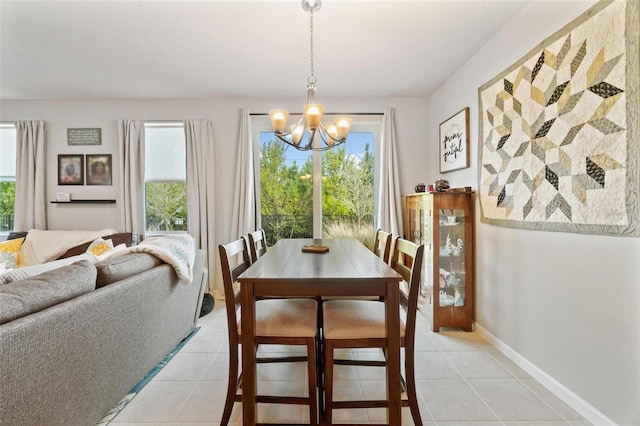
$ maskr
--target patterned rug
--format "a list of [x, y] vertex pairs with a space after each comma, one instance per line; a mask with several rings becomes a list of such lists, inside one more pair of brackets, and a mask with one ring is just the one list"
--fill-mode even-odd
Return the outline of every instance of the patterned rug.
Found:
[[187, 337], [183, 340], [168, 354], [137, 384], [133, 387], [129, 393], [114, 407], [110, 411], [96, 426], [107, 426], [128, 404], [143, 389], [145, 385], [153, 379], [186, 344], [200, 329], [200, 327], [195, 327]]

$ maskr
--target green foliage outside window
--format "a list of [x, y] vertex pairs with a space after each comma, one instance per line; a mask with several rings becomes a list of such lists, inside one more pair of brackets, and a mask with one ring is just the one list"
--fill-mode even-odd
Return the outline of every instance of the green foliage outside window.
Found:
[[0, 231], [9, 231], [13, 230], [14, 216], [15, 192], [15, 182], [11, 181], [0, 182]]
[[[322, 164], [322, 185], [323, 233], [325, 238], [350, 237], [358, 238], [366, 244], [370, 244], [373, 237], [373, 197], [374, 169], [373, 158], [367, 145], [362, 160], [347, 154], [343, 147], [324, 152]], [[312, 153], [301, 167], [297, 164], [286, 165], [286, 149], [292, 149], [279, 141], [273, 140], [261, 145], [260, 168], [262, 226], [265, 230], [270, 245], [282, 238], [312, 237], [313, 232], [312, 213]]]
[[146, 227], [147, 231], [187, 231], [187, 213], [186, 182], [145, 182], [145, 193]]

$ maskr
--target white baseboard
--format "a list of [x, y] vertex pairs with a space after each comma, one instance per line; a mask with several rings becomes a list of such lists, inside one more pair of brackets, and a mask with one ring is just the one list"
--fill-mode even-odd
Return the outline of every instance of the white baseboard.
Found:
[[588, 403], [562, 384], [545, 372], [540, 369], [503, 342], [486, 329], [476, 322], [474, 325], [477, 332], [493, 346], [544, 386], [561, 399], [590, 422], [595, 425], [602, 426], [616, 425], [617, 424]]

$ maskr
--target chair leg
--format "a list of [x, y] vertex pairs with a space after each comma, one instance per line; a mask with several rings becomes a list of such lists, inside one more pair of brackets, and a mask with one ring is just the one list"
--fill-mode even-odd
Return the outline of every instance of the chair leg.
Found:
[[309, 400], [310, 425], [318, 425], [318, 414], [317, 379], [317, 370], [316, 363], [317, 359], [316, 344], [316, 338], [314, 337], [307, 341], [308, 384]]
[[328, 344], [327, 340], [323, 340], [324, 360], [324, 378], [323, 382], [324, 386], [324, 422], [329, 425], [332, 424], [333, 392], [333, 377], [334, 359], [333, 346]]
[[423, 425], [418, 405], [416, 389], [415, 373], [414, 352], [413, 350], [405, 350], [405, 368], [406, 390], [410, 409], [413, 420], [414, 426], [421, 426]]
[[316, 369], [317, 377], [318, 397], [318, 401], [319, 419], [321, 424], [324, 424], [324, 366], [324, 360], [323, 355], [324, 351], [322, 347], [322, 341], [319, 337], [316, 341]]
[[221, 421], [221, 426], [225, 426], [228, 425], [235, 400], [238, 384], [238, 353], [237, 348], [234, 352], [233, 348], [230, 348], [229, 353], [229, 368], [227, 392], [223, 414]]

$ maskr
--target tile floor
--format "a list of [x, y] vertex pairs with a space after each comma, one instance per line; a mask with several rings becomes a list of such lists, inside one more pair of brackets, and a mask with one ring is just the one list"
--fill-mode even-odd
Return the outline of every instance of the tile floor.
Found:
[[[416, 362], [417, 388], [423, 422], [428, 425], [539, 426], [586, 426], [590, 423], [485, 341], [476, 332], [451, 331], [432, 333], [427, 318], [421, 316], [418, 321]], [[200, 319], [200, 330], [173, 359], [125, 408], [112, 422], [110, 426], [157, 425], [189, 425], [210, 426], [219, 425], [226, 393], [228, 362], [228, 347], [226, 333], [226, 315], [221, 302], [217, 301], [213, 312]], [[384, 392], [384, 372], [382, 368], [337, 366], [336, 398], [356, 395], [373, 398]], [[306, 376], [304, 363], [292, 364], [264, 364], [259, 366], [259, 389], [263, 392], [304, 391]], [[280, 423], [308, 422], [308, 412], [303, 406], [259, 405], [258, 414], [261, 421]], [[334, 423], [356, 423], [383, 422], [384, 409], [340, 410], [334, 412]], [[236, 402], [230, 424], [241, 425], [241, 404]], [[403, 425], [413, 425], [408, 408], [403, 408]], [[351, 356], [371, 356], [372, 352], [366, 353], [357, 352]]]

